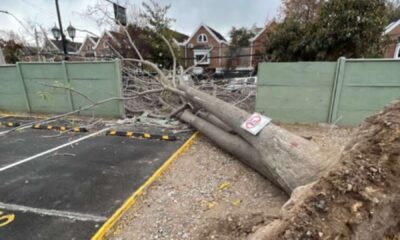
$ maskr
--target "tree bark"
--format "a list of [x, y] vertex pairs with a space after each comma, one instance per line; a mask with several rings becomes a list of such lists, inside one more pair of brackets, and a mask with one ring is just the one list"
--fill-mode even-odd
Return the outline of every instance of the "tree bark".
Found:
[[[337, 162], [337, 159], [327, 159], [321, 154], [317, 145], [301, 137], [291, 133], [271, 123], [267, 126], [256, 136], [252, 135], [239, 126], [251, 115], [239, 108], [210, 95], [185, 85], [180, 85], [180, 89], [185, 92], [185, 97], [193, 103], [203, 108], [214, 116], [238, 135], [241, 140], [252, 147], [259, 154], [260, 158], [252, 158], [251, 160], [242, 158], [243, 154], [239, 155], [238, 151], [232, 152], [228, 147], [226, 150], [243, 161], [264, 176], [282, 188], [289, 196], [296, 187], [304, 185], [319, 179], [333, 164]], [[202, 127], [198, 128], [194, 126], [202, 133], [206, 130]], [[215, 142], [221, 147], [220, 142]]]

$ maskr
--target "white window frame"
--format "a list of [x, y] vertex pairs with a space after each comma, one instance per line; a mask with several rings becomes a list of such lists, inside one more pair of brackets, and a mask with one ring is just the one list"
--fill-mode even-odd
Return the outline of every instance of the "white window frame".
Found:
[[203, 33], [203, 34], [198, 35], [197, 40], [198, 43], [206, 43], [208, 42], [208, 38], [206, 34]]
[[399, 57], [400, 53], [400, 42], [398, 43], [397, 43], [394, 53], [394, 58], [396, 59], [400, 59], [400, 55]]
[[[202, 65], [206, 65], [210, 64], [210, 50], [194, 50], [194, 64]], [[203, 55], [207, 55], [207, 59], [205, 61], [201, 62], [197, 60], [197, 56], [205, 56]]]

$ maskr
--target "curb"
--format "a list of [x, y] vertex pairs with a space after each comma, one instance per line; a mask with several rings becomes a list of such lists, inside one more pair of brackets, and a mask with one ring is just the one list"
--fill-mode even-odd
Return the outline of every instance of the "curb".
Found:
[[91, 239], [92, 240], [101, 240], [105, 235], [114, 225], [120, 218], [132, 205], [136, 203], [137, 200], [150, 185], [156, 180], [160, 177], [169, 166], [177, 157], [183, 153], [193, 144], [194, 140], [198, 137], [199, 133], [195, 132], [175, 153], [173, 153], [170, 157], [150, 178], [131, 195], [124, 203], [120, 208], [116, 210], [112, 216], [104, 223]]

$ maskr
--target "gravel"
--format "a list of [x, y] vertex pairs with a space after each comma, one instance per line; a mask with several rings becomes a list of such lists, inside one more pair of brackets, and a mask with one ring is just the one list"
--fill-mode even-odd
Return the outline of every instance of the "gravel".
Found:
[[[264, 178], [215, 146], [206, 137], [199, 137], [191, 147], [174, 162], [164, 175], [157, 180], [138, 201], [135, 205], [130, 208], [109, 232], [105, 239], [123, 240], [148, 239], [243, 239], [260, 227], [272, 221], [279, 213], [280, 208], [288, 198], [284, 193]], [[287, 129], [316, 143], [328, 154], [338, 154], [349, 139], [353, 129], [332, 127], [327, 125], [282, 125]]]

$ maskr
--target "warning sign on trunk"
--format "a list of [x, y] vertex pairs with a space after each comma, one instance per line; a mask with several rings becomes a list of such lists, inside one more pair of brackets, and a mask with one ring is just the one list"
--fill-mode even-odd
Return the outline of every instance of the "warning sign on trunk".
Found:
[[254, 135], [256, 135], [267, 125], [271, 122], [271, 119], [258, 113], [253, 113], [240, 127]]

